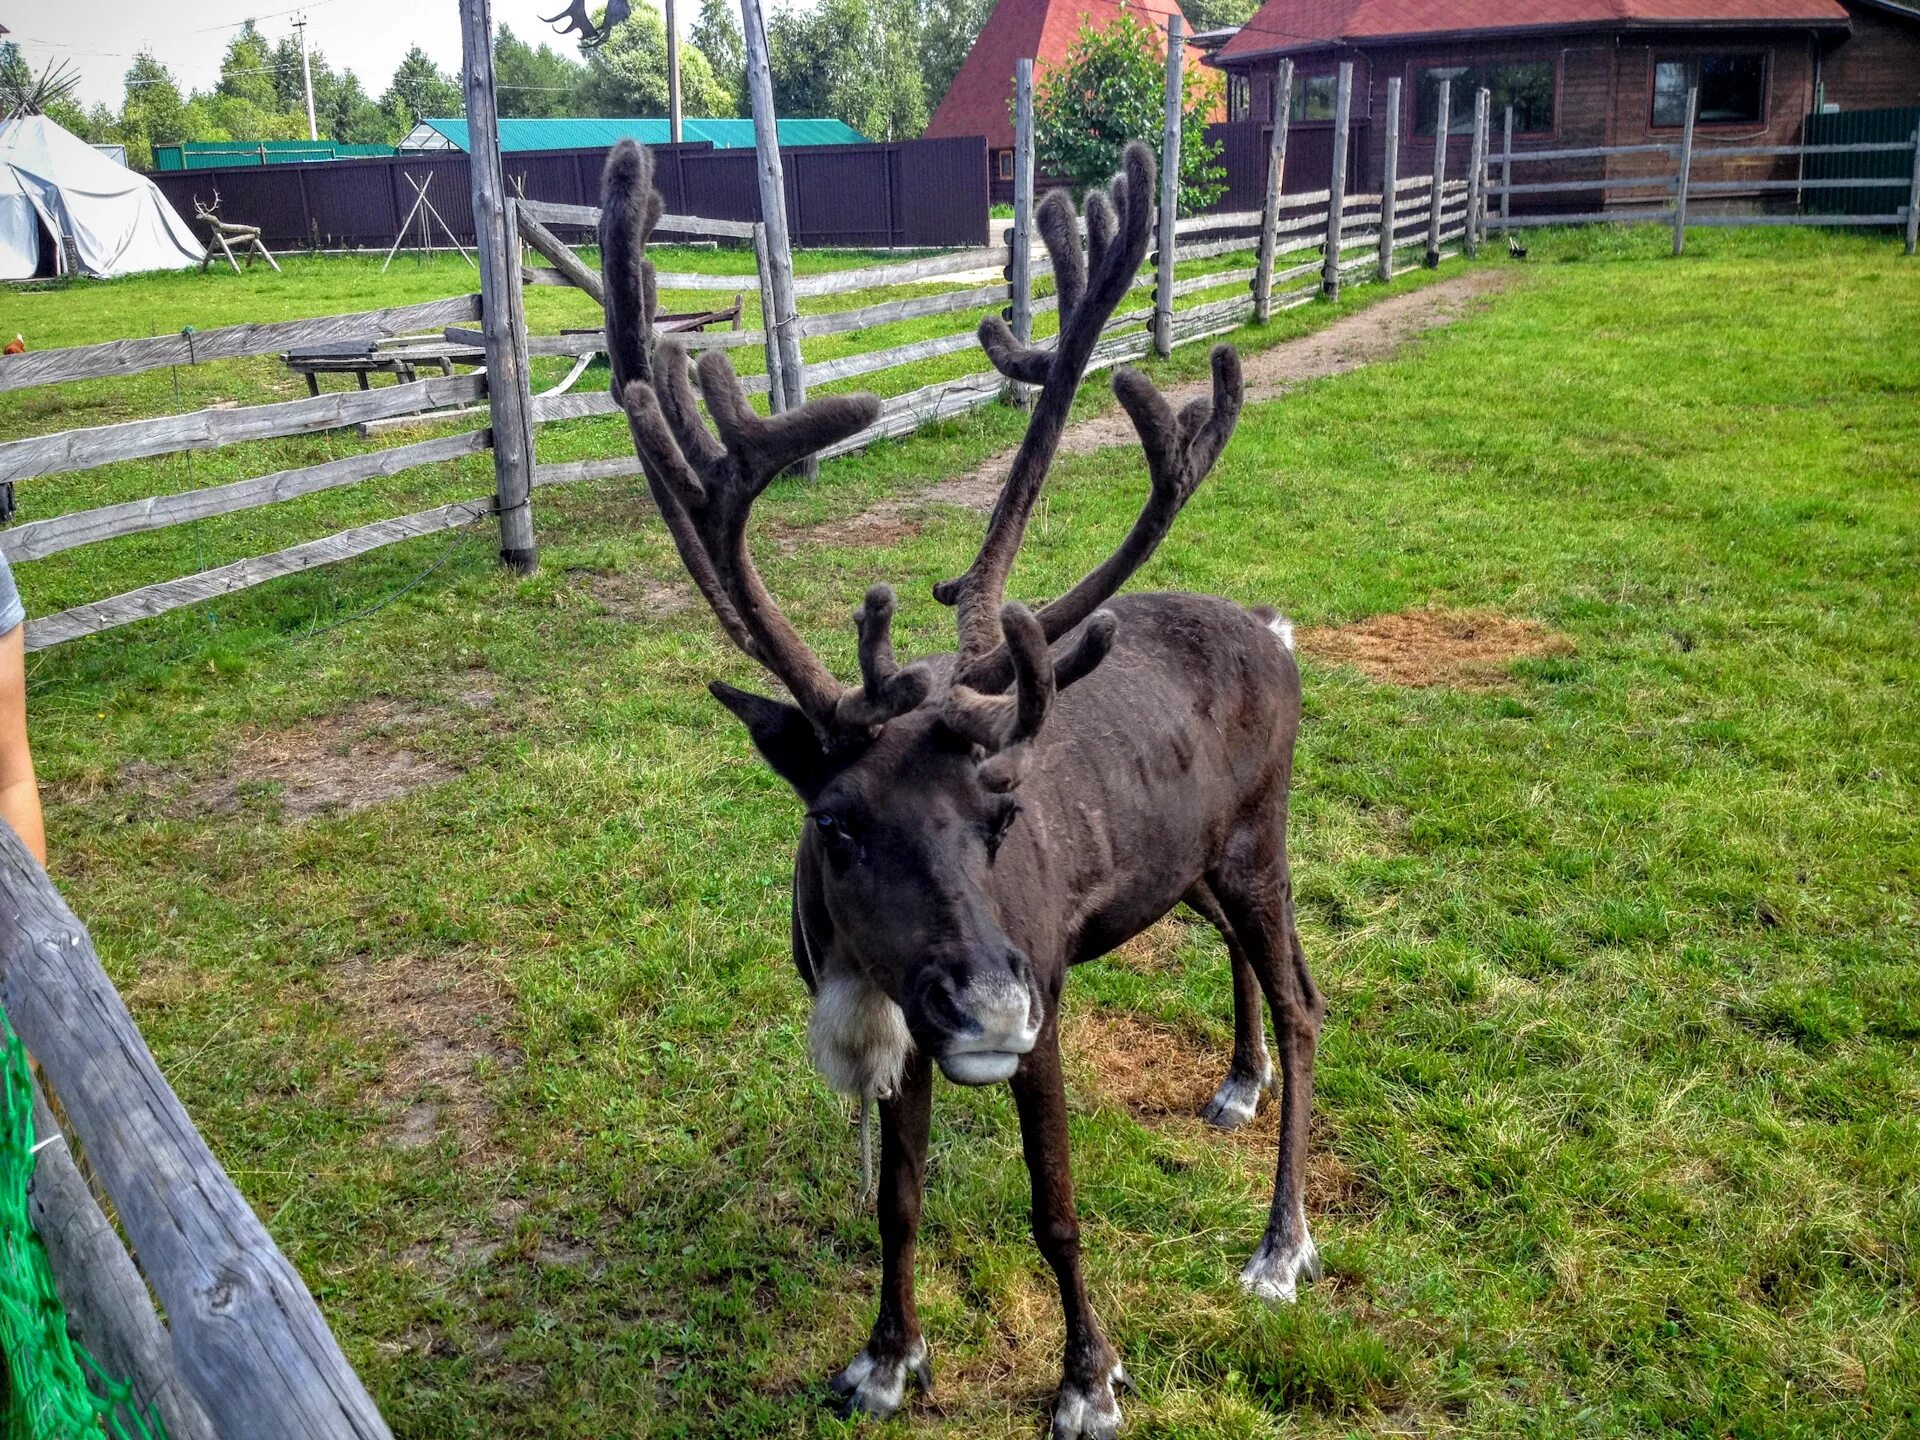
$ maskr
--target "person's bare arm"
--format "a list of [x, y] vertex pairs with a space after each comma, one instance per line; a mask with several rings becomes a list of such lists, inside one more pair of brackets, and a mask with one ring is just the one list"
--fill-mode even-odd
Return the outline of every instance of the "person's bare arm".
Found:
[[0, 816], [11, 825], [35, 857], [45, 864], [46, 852], [42, 811], [27, 733], [24, 649], [24, 626], [17, 625], [0, 637]]

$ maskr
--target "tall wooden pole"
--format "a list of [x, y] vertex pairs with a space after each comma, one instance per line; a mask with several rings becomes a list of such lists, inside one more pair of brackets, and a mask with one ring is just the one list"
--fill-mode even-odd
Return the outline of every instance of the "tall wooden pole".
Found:
[[679, 48], [675, 11], [675, 0], [664, 0], [668, 72], [669, 104], [669, 142], [678, 146], [682, 140], [682, 119]]
[[1015, 336], [1023, 345], [1031, 342], [1032, 318], [1032, 243], [1034, 224], [1034, 128], [1033, 87], [1034, 59], [1028, 58], [1016, 59], [1016, 141], [1014, 161], [1014, 225], [1010, 235], [1010, 324]]
[[1170, 356], [1175, 276], [1177, 261], [1177, 207], [1179, 188], [1183, 44], [1184, 21], [1178, 13], [1168, 17], [1165, 112], [1160, 183], [1157, 280], [1154, 322], [1154, 344], [1157, 355]]
[[[787, 406], [796, 408], [806, 400], [804, 369], [797, 330], [791, 248], [786, 214], [783, 170], [772, 90], [767, 36], [760, 0], [741, 0], [748, 80], [756, 140], [758, 184], [768, 257], [768, 272], [774, 307], [773, 313], [764, 317], [765, 324], [776, 333]], [[810, 457], [806, 464], [808, 476], [817, 475], [818, 460]]]
[[1909, 256], [1915, 255], [1917, 246], [1920, 242], [1920, 129], [1916, 129], [1913, 136], [1914, 156], [1908, 201], [1905, 237], [1905, 253]]
[[769, 379], [769, 410], [777, 415], [788, 408], [781, 362], [778, 333], [771, 320], [778, 309], [773, 297], [771, 262], [764, 222], [754, 222], [753, 239], [761, 303], [762, 327], [766, 369]]
[[1687, 107], [1677, 171], [1673, 215], [1673, 231], [1672, 254], [1679, 257], [1684, 252], [1686, 215], [1698, 97], [1698, 89], [1696, 85], [1688, 90]]
[[1279, 62], [1275, 79], [1273, 117], [1262, 224], [1254, 289], [1256, 320], [1264, 325], [1270, 319], [1278, 218], [1283, 188], [1290, 117], [1293, 62], [1289, 57]]
[[1480, 230], [1481, 211], [1484, 199], [1484, 171], [1486, 166], [1490, 101], [1490, 91], [1483, 86], [1476, 91], [1474, 127], [1471, 152], [1467, 222], [1464, 240], [1469, 259], [1477, 256]]
[[462, 0], [463, 75], [470, 150], [471, 193], [479, 255], [483, 315], [502, 560], [521, 574], [531, 573], [538, 563], [530, 506], [534, 452], [517, 234], [503, 176], [491, 49], [491, 0]]
[[1394, 277], [1395, 239], [1399, 169], [1400, 117], [1402, 98], [1402, 81], [1398, 76], [1388, 79], [1386, 104], [1387, 114], [1382, 189], [1382, 209], [1377, 276], [1382, 283], [1390, 283]]
[[1344, 222], [1352, 93], [1353, 63], [1341, 62], [1338, 74], [1336, 108], [1332, 141], [1331, 171], [1322, 284], [1323, 293], [1329, 300], [1337, 300], [1340, 292], [1341, 276], [1340, 265], [1344, 234]]
[[1509, 104], [1505, 109], [1503, 141], [1501, 213], [1503, 237], [1510, 236], [1511, 196], [1513, 155], [1514, 109]]
[[1428, 268], [1437, 268], [1440, 262], [1442, 215], [1450, 123], [1451, 79], [1442, 79], [1440, 83], [1431, 187], [1428, 242], [1425, 262]]

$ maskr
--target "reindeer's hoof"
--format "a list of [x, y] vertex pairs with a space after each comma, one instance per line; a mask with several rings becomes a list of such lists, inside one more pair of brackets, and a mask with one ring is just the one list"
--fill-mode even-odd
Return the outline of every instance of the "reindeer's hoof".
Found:
[[1114, 1440], [1123, 1421], [1116, 1395], [1116, 1388], [1130, 1388], [1130, 1382], [1122, 1364], [1117, 1361], [1107, 1376], [1090, 1387], [1064, 1380], [1057, 1396], [1052, 1418], [1052, 1440]]
[[1241, 1287], [1249, 1294], [1275, 1303], [1293, 1303], [1297, 1297], [1297, 1285], [1300, 1280], [1315, 1281], [1321, 1277], [1322, 1267], [1313, 1239], [1303, 1231], [1299, 1242], [1283, 1248], [1268, 1237], [1240, 1274]]
[[904, 1401], [907, 1378], [913, 1378], [923, 1392], [932, 1392], [933, 1376], [924, 1337], [915, 1336], [903, 1355], [876, 1355], [871, 1344], [860, 1352], [846, 1368], [830, 1379], [829, 1384], [834, 1393], [842, 1398], [848, 1414], [865, 1413], [884, 1418], [896, 1412]]
[[1247, 1124], [1255, 1117], [1263, 1094], [1273, 1083], [1273, 1070], [1268, 1065], [1263, 1074], [1256, 1076], [1230, 1070], [1202, 1111], [1202, 1118], [1217, 1128], [1230, 1131]]

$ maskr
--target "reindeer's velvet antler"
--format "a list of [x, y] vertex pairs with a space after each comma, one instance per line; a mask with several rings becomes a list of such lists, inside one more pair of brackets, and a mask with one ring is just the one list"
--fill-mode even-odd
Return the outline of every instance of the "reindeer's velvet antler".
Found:
[[608, 339], [614, 394], [628, 417], [633, 440], [652, 492], [687, 569], [732, 641], [784, 683], [824, 741], [853, 728], [875, 726], [921, 703], [930, 688], [924, 668], [896, 666], [891, 650], [892, 591], [880, 586], [870, 591], [859, 617], [863, 687], [850, 691], [836, 680], [788, 621], [762, 580], [745, 540], [751, 506], [774, 477], [796, 461], [867, 427], [878, 415], [878, 400], [869, 395], [824, 397], [766, 419], [753, 411], [725, 353], [709, 351], [698, 363], [700, 387], [718, 437], [702, 420], [689, 379], [686, 348], [675, 338], [656, 343], [652, 323], [656, 279], [644, 247], [661, 210], [646, 152], [631, 142], [622, 142], [609, 158], [604, 181], [601, 225]]

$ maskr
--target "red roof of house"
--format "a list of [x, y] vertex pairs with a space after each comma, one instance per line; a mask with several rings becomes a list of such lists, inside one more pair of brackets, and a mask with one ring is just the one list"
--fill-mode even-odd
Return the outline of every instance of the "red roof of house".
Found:
[[[923, 133], [928, 138], [985, 135], [990, 150], [1010, 148], [1014, 143], [1012, 112], [1015, 61], [1020, 58], [1034, 58], [1037, 78], [1064, 58], [1085, 20], [1102, 29], [1120, 12], [1115, 0], [1000, 0]], [[1126, 7], [1139, 19], [1164, 32], [1170, 15], [1183, 15], [1177, 0], [1135, 0]]]
[[1531, 0], [1523, 7], [1510, 0], [1269, 0], [1214, 57], [1216, 62], [1359, 42], [1445, 34], [1512, 33], [1544, 28], [1639, 26], [1838, 25], [1848, 23], [1848, 14], [1838, 0]]

